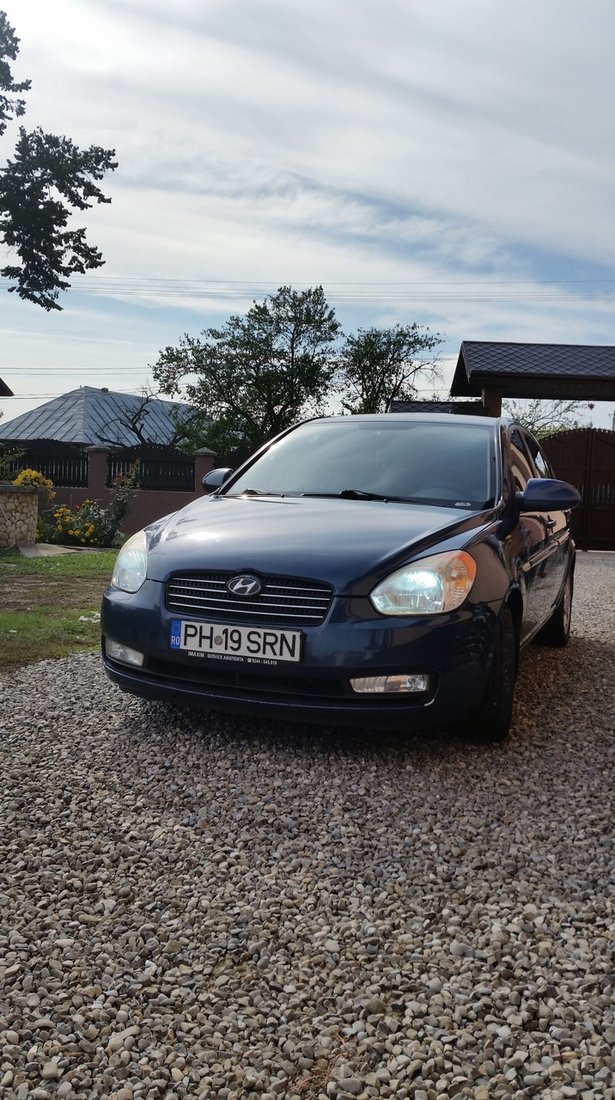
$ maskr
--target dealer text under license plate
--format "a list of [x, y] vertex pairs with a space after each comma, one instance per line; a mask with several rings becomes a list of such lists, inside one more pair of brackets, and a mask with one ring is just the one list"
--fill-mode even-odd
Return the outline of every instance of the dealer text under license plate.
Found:
[[173, 620], [171, 625], [170, 648], [177, 650], [187, 650], [195, 653], [225, 655], [257, 660], [270, 660], [292, 662], [298, 662], [301, 658], [301, 633], [296, 631], [286, 631], [244, 626], [221, 626], [221, 624]]

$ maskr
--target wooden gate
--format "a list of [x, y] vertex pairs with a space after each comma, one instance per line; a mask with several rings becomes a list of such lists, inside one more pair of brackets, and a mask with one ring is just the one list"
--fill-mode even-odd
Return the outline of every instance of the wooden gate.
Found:
[[583, 550], [615, 550], [615, 431], [587, 428], [557, 433], [541, 441], [545, 452], [557, 476], [573, 484], [581, 494], [582, 504], [572, 512], [572, 532], [578, 547]]

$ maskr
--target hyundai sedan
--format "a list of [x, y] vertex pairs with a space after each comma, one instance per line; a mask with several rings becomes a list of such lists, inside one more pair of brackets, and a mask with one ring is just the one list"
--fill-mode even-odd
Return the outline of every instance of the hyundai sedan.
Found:
[[102, 656], [108, 676], [124, 690], [139, 696], [265, 716], [414, 731], [459, 722], [478, 739], [502, 740], [509, 731], [519, 650], [533, 639], [558, 647], [566, 644], [569, 635], [575, 556], [569, 518], [580, 497], [574, 487], [555, 479], [538, 442], [521, 426], [505, 418], [409, 414], [321, 417], [294, 426], [263, 447], [236, 471], [215, 469], [203, 480], [207, 496], [133, 534], [120, 551], [102, 609]]

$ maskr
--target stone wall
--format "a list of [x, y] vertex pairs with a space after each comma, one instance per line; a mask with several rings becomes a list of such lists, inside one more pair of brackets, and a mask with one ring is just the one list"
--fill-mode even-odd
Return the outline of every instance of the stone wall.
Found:
[[35, 487], [27, 486], [15, 486], [9, 483], [0, 483], [0, 549], [10, 548], [20, 544], [35, 543], [38, 512], [38, 492]]

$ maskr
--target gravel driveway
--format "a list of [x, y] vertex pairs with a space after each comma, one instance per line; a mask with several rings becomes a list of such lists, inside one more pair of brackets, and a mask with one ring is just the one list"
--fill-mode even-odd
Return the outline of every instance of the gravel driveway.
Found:
[[615, 1098], [612, 861], [615, 637], [615, 556], [580, 554], [572, 642], [565, 652], [531, 647], [522, 660], [514, 731], [505, 747], [483, 748], [444, 735], [410, 738], [275, 726], [176, 711], [124, 697], [106, 681], [95, 656], [32, 665], [0, 685], [3, 763], [0, 823], [0, 1095], [4, 1098], [135, 1098], [410, 1097], [414, 1100], [494, 1100], [499, 1097]]

